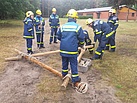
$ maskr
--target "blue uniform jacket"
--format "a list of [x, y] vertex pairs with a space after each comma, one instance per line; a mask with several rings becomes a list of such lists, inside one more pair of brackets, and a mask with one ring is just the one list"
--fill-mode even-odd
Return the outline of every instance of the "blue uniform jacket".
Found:
[[117, 17], [118, 16], [114, 16], [113, 15], [109, 16], [109, 18], [107, 22], [111, 28], [112, 30], [116, 31], [116, 29], [117, 29], [119, 25], [119, 21]]
[[103, 41], [107, 40], [105, 39], [111, 36], [112, 34], [113, 36], [114, 31], [113, 33], [112, 30], [108, 24], [107, 23], [100, 20], [97, 20], [93, 22], [92, 27], [95, 35], [94, 36], [94, 42], [96, 42], [98, 40], [100, 42], [102, 38]]
[[89, 35], [87, 31], [88, 30], [83, 30], [83, 32], [85, 36], [85, 41], [86, 45], [91, 45], [91, 41], [92, 42], [90, 38], [89, 39]]
[[57, 14], [51, 14], [49, 18], [49, 23], [50, 27], [55, 28], [59, 27], [60, 26], [59, 17]]
[[[44, 28], [45, 22], [44, 18], [43, 18], [40, 16], [36, 16], [34, 19], [35, 29], [36, 27], [36, 33], [41, 33], [41, 29], [43, 33], [44, 32]], [[41, 25], [42, 28], [40, 28]]]
[[58, 37], [58, 38], [61, 42], [60, 43], [60, 52], [61, 56], [70, 57], [72, 57], [77, 56], [78, 52], [78, 44], [81, 43], [79, 44], [84, 44], [84, 36], [83, 31], [81, 27], [82, 26], [80, 26], [75, 22], [77, 21], [73, 19], [69, 19], [67, 23], [65, 24], [59, 29], [57, 33]]
[[24, 24], [24, 30], [23, 37], [27, 39], [30, 39], [28, 38], [33, 39], [34, 39], [34, 33], [33, 20], [29, 18], [25, 18], [23, 22]]

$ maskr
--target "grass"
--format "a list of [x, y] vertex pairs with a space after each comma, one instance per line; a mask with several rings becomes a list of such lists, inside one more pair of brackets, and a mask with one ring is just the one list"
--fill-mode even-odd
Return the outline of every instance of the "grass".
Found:
[[102, 61], [95, 61], [94, 63], [94, 67], [102, 72], [102, 76], [106, 77], [104, 78], [109, 78], [109, 83], [114, 86], [117, 90], [116, 94], [123, 102], [124, 103], [137, 103], [137, 62], [136, 64], [137, 58], [137, 31], [136, 26], [137, 28], [137, 23], [135, 22], [129, 21], [131, 22], [124, 22], [120, 21], [120, 25], [117, 31], [116, 40], [116, 44], [117, 48], [115, 53], [113, 53], [105, 52], [105, 54]]
[[[97, 69], [97, 70], [101, 71], [102, 75], [102, 79], [103, 78], [108, 81], [108, 83], [116, 88], [117, 92], [116, 91], [116, 96], [121, 99], [124, 103], [137, 103], [137, 54], [137, 23], [133, 21], [126, 22], [122, 21], [120, 21], [120, 25], [117, 31], [116, 38], [116, 44], [117, 48], [115, 53], [112, 53], [105, 51], [103, 58], [103, 60], [99, 61], [94, 61], [93, 68]], [[6, 64], [7, 63], [3, 60], [7, 57], [13, 56], [16, 55], [14, 51], [14, 48], [19, 48], [21, 49], [24, 43], [24, 41], [22, 37], [23, 33], [23, 25], [22, 21], [16, 20], [9, 20], [7, 21], [0, 21], [0, 29], [1, 27], [0, 38], [1, 47], [0, 58], [0, 71], [2, 71]], [[38, 87], [41, 92], [49, 92], [49, 89], [54, 93], [57, 93], [59, 90], [58, 86], [58, 82], [56, 78], [45, 77]], [[85, 20], [78, 20], [78, 22], [82, 27], [84, 29], [88, 30], [89, 33], [92, 40], [93, 40], [93, 30], [85, 25]], [[55, 65], [56, 61], [49, 61], [49, 63], [54, 64], [53, 67], [57, 67], [59, 66]], [[61, 24], [63, 24], [68, 21], [66, 20], [68, 19], [59, 19], [61, 20]], [[53, 87], [49, 88], [45, 88], [46, 87], [48, 86], [47, 82]], [[51, 84], [50, 84], [51, 82], [49, 81], [54, 81], [55, 83]], [[92, 56], [89, 54], [85, 54], [89, 57]], [[58, 59], [55, 54], [54, 59]], [[57, 63], [60, 64], [61, 66], [61, 63]]]
[[0, 42], [1, 46], [0, 59], [0, 72], [2, 72], [4, 67], [6, 64], [7, 63], [3, 60], [6, 58], [14, 55], [15, 54], [14, 49], [17, 48], [21, 47], [21, 45], [23, 41], [22, 37], [23, 33], [23, 25], [22, 21], [16, 20], [1, 20], [0, 23], [0, 29], [1, 27], [0, 32], [1, 30], [0, 35]]

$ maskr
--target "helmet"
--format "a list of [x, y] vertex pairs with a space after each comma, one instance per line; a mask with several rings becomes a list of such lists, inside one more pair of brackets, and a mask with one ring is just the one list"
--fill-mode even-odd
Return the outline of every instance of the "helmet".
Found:
[[109, 12], [112, 13], [116, 13], [116, 10], [114, 9], [110, 9]]
[[88, 34], [88, 31], [87, 30], [83, 30], [84, 35], [85, 34]]
[[78, 18], [78, 14], [76, 10], [72, 9], [70, 9], [67, 14], [67, 17]]
[[41, 10], [37, 9], [39, 10], [36, 10], [36, 14], [41, 15], [42, 14]]
[[52, 12], [56, 12], [56, 8], [54, 8], [53, 7]]
[[26, 13], [26, 17], [31, 17], [29, 16], [33, 15], [35, 14], [31, 11], [27, 11]]
[[86, 24], [88, 25], [92, 23], [93, 21], [94, 20], [90, 18], [86, 20]]

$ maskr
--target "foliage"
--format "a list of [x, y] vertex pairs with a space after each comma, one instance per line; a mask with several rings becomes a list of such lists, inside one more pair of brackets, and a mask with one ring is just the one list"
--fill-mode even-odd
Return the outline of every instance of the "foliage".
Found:
[[135, 4], [137, 1], [137, 0], [108, 0], [109, 7], [110, 6], [118, 7], [120, 5], [126, 5], [130, 6]]
[[26, 11], [30, 10], [34, 12], [38, 9], [38, 8], [42, 10], [42, 13], [44, 17], [50, 17], [48, 16], [52, 13], [52, 9], [54, 6], [57, 10], [57, 14], [61, 17], [63, 17], [63, 15], [66, 15], [69, 9], [74, 9], [79, 10], [87, 8], [87, 9], [100, 7], [113, 6], [114, 8], [118, 8], [119, 5], [129, 5], [127, 6], [137, 8], [137, 0], [105, 0], [1, 0], [0, 7], [0, 19], [9, 19], [7, 18], [13, 19], [22, 18], [24, 15]]
[[79, 16], [79, 19], [85, 19], [92, 18], [93, 20], [93, 16], [92, 15], [90, 16]]
[[10, 19], [8, 18], [13, 19], [22, 18], [24, 16], [25, 12], [29, 10], [33, 11], [37, 9], [39, 7], [36, 7], [40, 5], [39, 4], [38, 0], [32, 0], [34, 1], [30, 0], [1, 0], [0, 7], [0, 12], [1, 10], [0, 15], [0, 19]]

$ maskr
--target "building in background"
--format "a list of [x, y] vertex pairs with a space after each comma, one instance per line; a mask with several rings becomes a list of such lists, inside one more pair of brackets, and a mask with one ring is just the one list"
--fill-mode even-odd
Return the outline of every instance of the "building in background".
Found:
[[[95, 8], [89, 9], [79, 10], [77, 11], [79, 15], [84, 16], [91, 16], [92, 14], [94, 20], [95, 19], [108, 19], [109, 15], [109, 10], [113, 7], [103, 7], [101, 8]], [[125, 5], [122, 5], [121, 7], [120, 5], [117, 13], [118, 18], [121, 20], [128, 20], [126, 19], [131, 20], [136, 20], [137, 15], [137, 11], [135, 9], [129, 8]]]
[[137, 11], [136, 10], [132, 8], [129, 8], [125, 5], [121, 5], [123, 6], [119, 6], [118, 14], [118, 18], [121, 20], [128, 20], [126, 19], [131, 20], [136, 20], [137, 18]]

